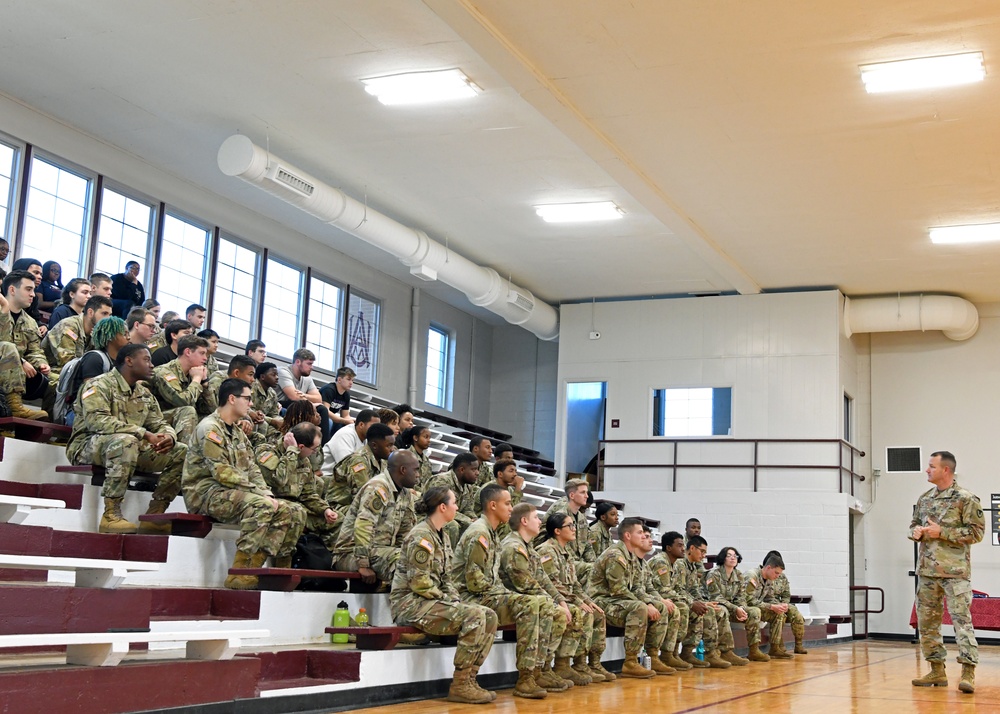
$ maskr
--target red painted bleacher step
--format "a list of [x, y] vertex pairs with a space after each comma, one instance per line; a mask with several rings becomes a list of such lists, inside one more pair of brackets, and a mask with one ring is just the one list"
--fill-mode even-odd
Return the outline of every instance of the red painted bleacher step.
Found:
[[254, 653], [237, 657], [251, 657], [259, 659], [261, 663], [260, 683], [259, 687], [261, 691], [289, 688], [334, 684], [359, 681], [361, 653], [356, 651], [314, 650], [288, 650]]
[[26, 483], [4, 480], [0, 480], [0, 494], [33, 498], [44, 498], [65, 501], [65, 508], [71, 510], [80, 510], [82, 506], [83, 490], [83, 484], [41, 483]]
[[231, 620], [258, 619], [260, 614], [260, 591], [238, 591], [222, 589], [198, 588], [156, 588], [151, 591], [150, 615], [153, 620], [224, 619]]
[[50, 527], [9, 524], [0, 523], [0, 553], [9, 554], [90, 558], [110, 560], [129, 560], [149, 562], [167, 562], [168, 540], [157, 536], [143, 535], [121, 535], [57, 530]]
[[148, 628], [151, 597], [149, 590], [123, 588], [119, 589], [79, 588], [68, 586], [8, 586], [0, 587], [0, 635], [35, 634], [66, 632], [100, 632], [112, 629], [137, 628]]

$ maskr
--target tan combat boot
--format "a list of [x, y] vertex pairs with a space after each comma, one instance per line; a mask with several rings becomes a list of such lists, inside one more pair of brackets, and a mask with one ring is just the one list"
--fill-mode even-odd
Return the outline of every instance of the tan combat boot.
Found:
[[[225, 580], [224, 584], [226, 588], [240, 590], [251, 590], [256, 588], [258, 583], [258, 578], [254, 576], [240, 575], [229, 575]], [[237, 550], [231, 568], [243, 568], [260, 567], [252, 564], [252, 559], [256, 558], [258, 554], [256, 553], [252, 556], [241, 550]]]
[[590, 675], [590, 671], [587, 662], [587, 657], [584, 655], [581, 655], [574, 657], [573, 662], [572, 669], [582, 677], [586, 679], [588, 685], [594, 681]]
[[18, 418], [42, 421], [49, 421], [49, 415], [47, 411], [29, 408], [23, 404], [23, 394], [18, 392], [9, 392], [7, 396], [8, 405], [12, 416]]
[[788, 652], [784, 647], [784, 643], [779, 639], [771, 642], [769, 650], [769, 655], [771, 659], [793, 659], [793, 654]]
[[922, 677], [911, 681], [912, 685], [918, 687], [947, 686], [948, 682], [944, 662], [934, 661], [930, 661], [931, 671]]
[[497, 692], [483, 688], [479, 685], [477, 679], [480, 666], [473, 666], [470, 668], [469, 683], [478, 690], [488, 695], [491, 701], [495, 701], [497, 697]]
[[533, 674], [536, 682], [539, 686], [549, 692], [561, 692], [574, 686], [573, 683], [554, 674], [550, 666], [536, 667]]
[[671, 675], [677, 672], [676, 670], [664, 663], [660, 658], [658, 654], [650, 654], [650, 669], [658, 675]]
[[591, 683], [591, 678], [583, 675], [574, 668], [570, 666], [570, 657], [556, 657], [553, 671], [558, 677], [571, 682], [576, 686], [585, 686]]
[[809, 653], [803, 646], [805, 626], [801, 624], [793, 624], [791, 628], [795, 639], [794, 654], [804, 655]]
[[[604, 668], [601, 662], [601, 653], [590, 652], [588, 660], [588, 666], [591, 672], [592, 679], [595, 674], [602, 676], [604, 682], [612, 682], [616, 680], [616, 675]], [[596, 683], [602, 680], [596, 679], [592, 680]]]
[[730, 668], [732, 664], [721, 657], [718, 649], [713, 649], [706, 654], [705, 660], [711, 668], [726, 669]]
[[121, 511], [122, 498], [110, 498], [104, 497], [104, 506], [105, 509], [99, 524], [99, 533], [122, 534], [135, 534], [138, 530], [138, 526], [124, 518]]
[[707, 668], [711, 666], [710, 664], [697, 658], [694, 653], [694, 646], [684, 645], [681, 652], [680, 659], [695, 668]]
[[678, 657], [675, 651], [669, 651], [661, 650], [661, 660], [678, 671], [683, 671], [692, 669], [694, 666]]
[[726, 661], [735, 666], [744, 666], [749, 664], [750, 660], [737, 655], [734, 650], [728, 650], [721, 653], [721, 659]]
[[644, 667], [638, 662], [637, 654], [626, 654], [620, 677], [626, 678], [637, 678], [646, 679], [655, 677], [656, 673], [651, 670]]
[[532, 670], [526, 670], [520, 672], [513, 691], [514, 696], [532, 699], [543, 699], [547, 697], [548, 692], [537, 684], [534, 678]]
[[765, 662], [770, 661], [770, 657], [761, 651], [758, 644], [754, 644], [749, 647], [748, 659], [752, 662]]
[[966, 693], [974, 693], [975, 689], [975, 665], [963, 663], [962, 668], [962, 673], [960, 682], [958, 686], [959, 691]]
[[[138, 532], [142, 534], [161, 535], [170, 535], [171, 531], [171, 523], [158, 523], [154, 522], [140, 521], [138, 528]], [[164, 514], [171, 501], [162, 499], [155, 498], [155, 493], [153, 498], [150, 502], [146, 514]]]
[[493, 700], [485, 691], [478, 688], [471, 683], [471, 668], [455, 670], [452, 682], [446, 700], [453, 702], [475, 704], [482, 704], [489, 703]]

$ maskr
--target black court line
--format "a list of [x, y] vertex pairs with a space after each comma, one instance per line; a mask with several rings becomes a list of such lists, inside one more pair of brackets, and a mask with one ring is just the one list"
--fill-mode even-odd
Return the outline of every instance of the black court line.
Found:
[[816, 679], [821, 678], [868, 667], [874, 664], [881, 664], [896, 659], [913, 656], [912, 652], [907, 653], [875, 662], [870, 662], [836, 671], [820, 674], [758, 690], [714, 702], [696, 706], [691, 708], [675, 711], [674, 714], [686, 714], [699, 711], [777, 690], [783, 688], [796, 685]]

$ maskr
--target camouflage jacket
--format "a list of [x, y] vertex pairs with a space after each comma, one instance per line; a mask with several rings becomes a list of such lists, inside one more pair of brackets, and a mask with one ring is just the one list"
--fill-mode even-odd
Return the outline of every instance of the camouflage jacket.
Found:
[[414, 493], [410, 488], [396, 486], [387, 472], [381, 471], [362, 487], [344, 517], [333, 552], [337, 555], [352, 554], [358, 561], [358, 567], [371, 568], [371, 550], [375, 547], [400, 547], [406, 535], [416, 522]]
[[930, 520], [941, 526], [940, 539], [920, 539], [917, 575], [925, 577], [958, 578], [971, 579], [971, 545], [982, 541], [985, 530], [985, 518], [978, 496], [954, 483], [950, 487], [939, 491], [935, 486], [920, 496], [914, 508], [909, 537], [915, 527], [929, 525]]
[[784, 572], [773, 581], [773, 591], [778, 602], [785, 603], [791, 603], [791, 593], [790, 584], [787, 577]]
[[706, 572], [702, 562], [694, 563], [685, 558], [679, 558], [673, 565], [672, 581], [679, 600], [688, 603], [698, 601], [707, 602], [711, 599], [705, 586], [705, 578]]
[[455, 494], [458, 507], [458, 511], [454, 520], [464, 528], [473, 522], [478, 517], [475, 506], [474, 500], [478, 494], [476, 484], [461, 484], [453, 469], [434, 476], [424, 487], [425, 492], [436, 487], [445, 487], [449, 489]]
[[131, 388], [116, 368], [112, 371], [89, 380], [85, 388], [81, 388], [74, 405], [76, 416], [67, 449], [67, 457], [76, 464], [75, 458], [82, 450], [88, 438], [94, 435], [121, 434], [131, 434], [140, 439], [144, 438], [147, 431], [169, 434], [176, 439], [176, 434], [164, 419], [155, 399], [141, 381]]
[[490, 462], [480, 462], [478, 471], [479, 475], [476, 483], [480, 486], [486, 485], [495, 479], [495, 476], [493, 470], [493, 464]]
[[[482, 484], [477, 487], [473, 499], [473, 507], [476, 517], [482, 516], [481, 497], [481, 492], [485, 486], [490, 484]], [[512, 506], [516, 505], [523, 500], [523, 492], [518, 490], [513, 485], [506, 488], [510, 494]], [[508, 523], [500, 523], [496, 530], [496, 534], [498, 541], [502, 540], [512, 532]], [[494, 479], [489, 483], [500, 483]]]
[[53, 375], [57, 375], [65, 365], [72, 360], [82, 356], [90, 347], [90, 336], [84, 332], [83, 315], [75, 315], [59, 321], [46, 335], [41, 341], [41, 346], [51, 370], [49, 380], [54, 382]]
[[147, 344], [148, 348], [151, 353], [162, 347], [166, 346], [166, 333], [164, 329], [162, 329], [152, 337]]
[[228, 373], [224, 370], [209, 372], [209, 377], [204, 387], [203, 393], [201, 398], [197, 400], [195, 406], [199, 416], [206, 416], [215, 411], [218, 407], [218, 393], [222, 383], [228, 378]]
[[215, 489], [234, 489], [264, 496], [274, 496], [263, 478], [257, 465], [249, 442], [239, 425], [226, 425], [217, 412], [202, 419], [191, 438], [183, 470], [182, 482], [185, 502], [190, 512], [203, 512], [207, 497]]
[[415, 488], [417, 491], [422, 492], [429, 488], [428, 484], [433, 479], [433, 472], [431, 464], [427, 454], [427, 450], [423, 453], [418, 453], [415, 447], [411, 446], [408, 450], [416, 456], [418, 460], [419, 476]]
[[747, 608], [747, 603], [745, 593], [745, 587], [743, 575], [738, 568], [734, 568], [733, 572], [727, 576], [725, 568], [717, 566], [706, 573], [705, 584], [711, 600], [725, 606], [731, 615], [739, 608]]
[[449, 540], [441, 531], [436, 531], [428, 519], [416, 524], [404, 539], [391, 587], [390, 602], [395, 605], [410, 593], [429, 600], [441, 600], [454, 602], [458, 600], [458, 592], [450, 579], [451, 565], [453, 556]]
[[0, 312], [0, 342], [12, 342], [16, 347], [21, 358], [27, 361], [37, 369], [44, 364], [48, 364], [44, 353], [41, 348], [37, 322], [26, 311], [22, 311], [19, 319], [15, 323], [12, 316], [9, 312]]
[[384, 473], [386, 468], [386, 462], [379, 462], [375, 457], [367, 442], [361, 450], [350, 455], [337, 464], [332, 475], [327, 481], [326, 499], [335, 509], [339, 507], [343, 508], [351, 505], [364, 485], [379, 473]]
[[574, 518], [577, 532], [577, 539], [568, 543], [567, 548], [576, 560], [591, 563], [597, 561], [597, 555], [589, 537], [589, 526], [584, 509], [579, 510], [575, 515], [570, 512], [568, 497], [564, 496], [549, 507], [546, 513], [546, 520], [548, 515], [559, 512], [567, 514]]
[[298, 445], [287, 447], [281, 442], [277, 447], [267, 444], [256, 447], [255, 456], [264, 479], [276, 497], [300, 503], [310, 512], [321, 517], [330, 506], [318, 493], [319, 482], [315, 476], [309, 459], [300, 457], [300, 449]]
[[[206, 386], [199, 382], [194, 382], [181, 366], [177, 358], [168, 363], [155, 367], [153, 377], [150, 381], [150, 389], [156, 396], [162, 410], [167, 410], [179, 407], [188, 406], [195, 407], [201, 414], [206, 405], [207, 393]], [[206, 416], [215, 411], [208, 411]]]
[[647, 593], [641, 559], [630, 553], [621, 541], [605, 551], [597, 560], [590, 575], [589, 591], [594, 598], [603, 597], [618, 600], [635, 601], [653, 604], [659, 601], [658, 595]]
[[532, 595], [548, 596], [558, 603], [564, 599], [543, 568], [540, 555], [529, 541], [527, 544], [518, 532], [511, 532], [500, 544], [500, 577], [505, 587], [515, 592]]
[[463, 599], [472, 599], [486, 595], [497, 595], [509, 592], [505, 587], [499, 577], [499, 540], [495, 531], [484, 517], [480, 517], [466, 529], [455, 548], [451, 574], [459, 592]]
[[[590, 526], [588, 534], [590, 544], [596, 559], [601, 553], [613, 544], [610, 530], [599, 520]], [[583, 536], [578, 534], [578, 538]]]
[[674, 601], [681, 599], [674, 585], [673, 568], [666, 553], [662, 551], [646, 562], [652, 581], [652, 589], [662, 598]]
[[255, 379], [251, 386], [251, 400], [253, 408], [263, 413], [265, 416], [274, 418], [280, 416], [281, 407], [276, 394], [272, 389], [264, 387], [259, 380]]
[[780, 601], [775, 592], [774, 581], [767, 581], [762, 574], [762, 568], [758, 566], [746, 573], [743, 577], [745, 600], [747, 606], [761, 607], [768, 604], [776, 604]]
[[543, 568], [564, 601], [577, 605], [588, 604], [592, 601], [578, 580], [574, 561], [565, 547], [560, 545], [556, 539], [552, 538], [545, 541], [537, 550]]

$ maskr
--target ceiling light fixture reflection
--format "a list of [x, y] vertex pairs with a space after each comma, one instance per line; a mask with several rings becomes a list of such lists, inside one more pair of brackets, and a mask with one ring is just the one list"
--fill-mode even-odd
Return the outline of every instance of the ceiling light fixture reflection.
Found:
[[473, 97], [482, 91], [461, 70], [456, 68], [447, 70], [416, 72], [362, 79], [366, 92], [373, 95], [384, 105], [397, 105], [429, 103]]
[[864, 65], [860, 66], [862, 80], [868, 93], [877, 93], [912, 90], [966, 84], [984, 80], [985, 75], [984, 58], [982, 52], [968, 53], [912, 59]]
[[547, 222], [552, 223], [579, 222], [594, 222], [621, 219], [624, 215], [624, 211], [613, 202], [609, 201], [597, 202], [538, 205], [534, 207], [537, 215]]
[[932, 242], [936, 244], [956, 244], [993, 242], [1000, 241], [1000, 223], [934, 227], [929, 229], [929, 235]]

